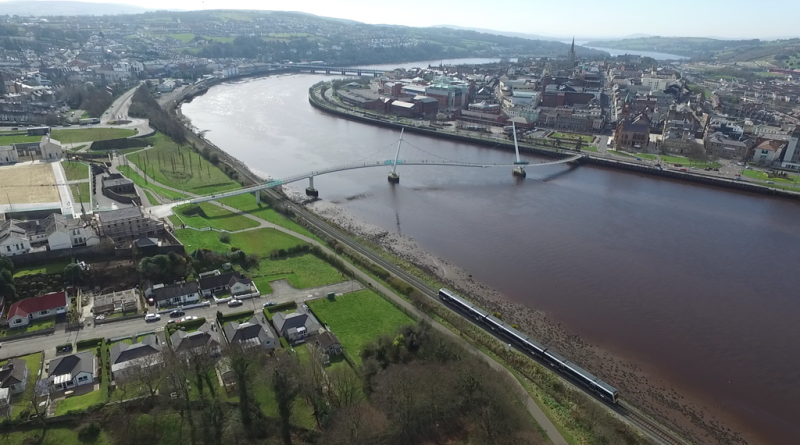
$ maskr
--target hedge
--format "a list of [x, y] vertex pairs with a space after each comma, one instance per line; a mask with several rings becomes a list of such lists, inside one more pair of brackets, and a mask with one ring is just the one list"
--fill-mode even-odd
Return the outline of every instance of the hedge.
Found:
[[92, 142], [91, 149], [96, 151], [116, 149], [139, 148], [146, 147], [151, 144], [147, 141], [142, 139], [128, 138], [120, 138], [116, 139], [112, 139]]
[[206, 319], [202, 317], [195, 320], [190, 320], [183, 322], [172, 324], [167, 325], [168, 333], [170, 336], [174, 332], [181, 328], [185, 328], [185, 330], [196, 329], [206, 323]]
[[76, 343], [76, 349], [80, 349], [88, 347], [94, 348], [101, 345], [105, 340], [104, 338], [93, 338], [89, 339], [81, 340]]
[[267, 318], [267, 319], [271, 321], [274, 314], [281, 311], [292, 308], [296, 308], [297, 306], [295, 302], [288, 302], [282, 303], [277, 305], [265, 308], [263, 312]]
[[280, 337], [280, 342], [282, 347], [288, 349], [289, 347], [287, 340], [283, 337]]
[[247, 310], [243, 311], [226, 314], [219, 318], [219, 323], [223, 324], [228, 321], [235, 320], [247, 315], [251, 316], [255, 314], [253, 310]]

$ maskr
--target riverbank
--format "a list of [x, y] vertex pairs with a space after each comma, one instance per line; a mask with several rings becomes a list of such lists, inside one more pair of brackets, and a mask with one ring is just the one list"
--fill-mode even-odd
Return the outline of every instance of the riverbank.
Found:
[[[613, 159], [596, 155], [584, 154], [579, 162], [631, 172], [651, 175], [670, 179], [690, 182], [752, 193], [756, 193], [785, 198], [800, 199], [800, 193], [788, 190], [764, 186], [747, 182], [715, 177], [698, 173], [686, 172], [655, 168], [651, 165]], [[369, 115], [363, 111], [351, 109], [346, 109], [328, 102], [319, 93], [317, 88], [310, 88], [309, 93], [309, 102], [313, 107], [342, 118], [359, 122], [398, 130], [403, 129], [409, 132], [421, 134], [431, 137], [456, 141], [513, 151], [515, 147], [511, 141], [505, 141], [494, 138], [482, 138], [463, 134], [456, 134], [438, 130], [432, 127], [409, 125], [394, 120], [377, 118]], [[523, 142], [518, 144], [520, 152], [549, 157], [562, 158], [574, 155], [574, 150], [553, 149], [542, 146], [532, 146]]]

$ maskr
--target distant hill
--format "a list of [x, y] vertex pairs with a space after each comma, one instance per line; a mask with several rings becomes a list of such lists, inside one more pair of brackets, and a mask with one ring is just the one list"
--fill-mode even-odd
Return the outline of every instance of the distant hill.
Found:
[[122, 4], [81, 2], [73, 1], [37, 1], [6, 1], [0, 2], [0, 14], [4, 15], [35, 16], [63, 16], [86, 15], [105, 15], [128, 14], [138, 14], [153, 10], [132, 5]]
[[458, 30], [476, 31], [476, 32], [503, 36], [524, 38], [534, 40], [557, 41], [562, 41], [559, 38], [526, 33], [510, 32], [488, 29], [481, 28], [465, 27], [453, 25], [435, 25], [430, 28], [448, 28]]

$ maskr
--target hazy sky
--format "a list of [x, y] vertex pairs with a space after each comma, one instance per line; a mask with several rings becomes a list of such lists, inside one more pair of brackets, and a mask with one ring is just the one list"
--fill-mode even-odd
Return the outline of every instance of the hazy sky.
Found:
[[635, 0], [601, 1], [593, 0], [552, 1], [532, 0], [506, 0], [497, 3], [483, 0], [405, 0], [401, 2], [384, 2], [373, 0], [261, 0], [86, 0], [102, 3], [125, 3], [147, 8], [192, 10], [201, 9], [249, 9], [301, 11], [324, 16], [344, 18], [375, 24], [394, 24], [412, 26], [428, 26], [444, 24], [565, 37], [575, 34], [580, 37], [623, 36], [634, 34], [646, 34], [668, 36], [700, 36], [734, 38], [768, 38], [798, 36], [800, 32], [797, 25], [800, 14], [800, 0], [761, 0], [757, 1], [735, 0], [675, 0], [652, 3]]

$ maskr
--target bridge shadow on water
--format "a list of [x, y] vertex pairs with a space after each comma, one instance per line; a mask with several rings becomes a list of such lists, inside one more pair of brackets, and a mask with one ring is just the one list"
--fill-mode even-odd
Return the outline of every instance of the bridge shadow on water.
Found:
[[541, 177], [539, 180], [543, 182], [547, 182], [558, 178], [562, 176], [570, 173], [579, 167], [576, 165], [569, 165], [569, 168], [552, 174]]

